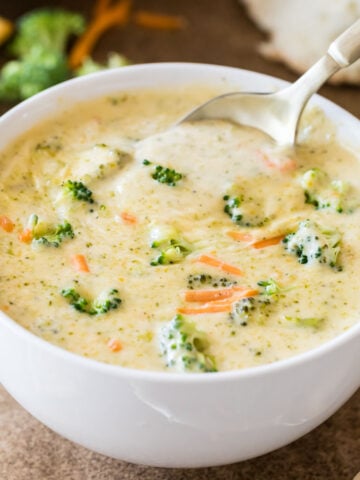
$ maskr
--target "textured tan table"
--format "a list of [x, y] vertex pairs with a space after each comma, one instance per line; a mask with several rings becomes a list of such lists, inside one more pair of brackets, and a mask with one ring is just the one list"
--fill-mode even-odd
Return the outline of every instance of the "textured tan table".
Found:
[[[0, 480], [136, 480], [206, 480], [210, 479], [233, 480], [351, 480], [360, 469], [360, 391], [336, 414], [316, 430], [289, 446], [260, 458], [229, 466], [196, 470], [170, 470], [137, 466], [107, 458], [90, 452], [63, 439], [43, 426], [28, 414], [0, 387]], [[264, 61], [256, 52], [255, 46], [263, 37], [247, 19], [243, 11], [234, 0], [135, 0], [136, 6], [154, 10], [184, 14], [188, 19], [188, 27], [184, 32], [170, 33], [146, 31], [130, 26], [123, 30], [114, 30], [105, 36], [96, 50], [96, 57], [100, 60], [108, 50], [117, 50], [124, 53], [135, 62], [172, 61], [190, 61], [225, 64], [259, 71], [294, 81], [295, 76], [284, 67]], [[325, 87], [321, 93], [360, 117], [360, 89], [349, 87]], [[15, 18], [21, 13], [40, 4], [32, 0], [9, 1], [1, 0], [0, 14]], [[75, 2], [68, 0], [46, 3], [81, 10], [88, 13], [92, 2], [84, 0]], [[6, 105], [0, 105], [1, 111], [5, 111]]]

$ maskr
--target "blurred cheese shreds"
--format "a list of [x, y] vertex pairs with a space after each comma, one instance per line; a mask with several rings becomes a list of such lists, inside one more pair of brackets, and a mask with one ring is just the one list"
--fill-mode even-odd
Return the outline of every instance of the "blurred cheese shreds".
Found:
[[[265, 43], [261, 43], [259, 47], [260, 53], [272, 60], [283, 62], [296, 72], [303, 73], [315, 63], [321, 56], [325, 54], [331, 42], [360, 17], [360, 0], [316, 0], [312, 1], [296, 0], [240, 0], [246, 7], [249, 15], [261, 29], [267, 32], [269, 37]], [[334, 84], [343, 83], [360, 84], [360, 60], [336, 73], [329, 81]]]
[[14, 26], [12, 22], [5, 18], [0, 16], [0, 45], [1, 45], [6, 42], [13, 32], [14, 28]]

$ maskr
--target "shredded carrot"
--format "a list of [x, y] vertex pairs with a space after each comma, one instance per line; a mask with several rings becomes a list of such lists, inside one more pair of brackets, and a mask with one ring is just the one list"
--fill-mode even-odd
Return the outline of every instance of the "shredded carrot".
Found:
[[0, 215], [0, 227], [4, 230], [9, 233], [13, 231], [15, 227], [15, 224], [5, 215]]
[[21, 242], [25, 243], [29, 243], [31, 242], [33, 237], [32, 230], [28, 228], [26, 228], [18, 233], [18, 237]]
[[284, 235], [279, 235], [274, 237], [273, 237], [257, 241], [257, 242], [251, 244], [252, 247], [256, 249], [261, 249], [270, 246], [276, 245], [280, 243], [284, 237]]
[[2, 310], [4, 312], [8, 312], [10, 308], [9, 305], [2, 305], [1, 307], [0, 305], [0, 310]]
[[242, 291], [234, 292], [232, 296], [230, 298], [226, 298], [205, 303], [207, 304], [216, 305], [221, 306], [219, 305], [224, 305], [230, 303], [231, 305], [237, 301], [243, 298], [253, 297], [254, 296], [258, 295], [259, 291], [254, 289], [245, 289]]
[[267, 154], [260, 150], [257, 151], [258, 155], [259, 154], [266, 166], [270, 167], [268, 168], [276, 169], [282, 172], [289, 172], [295, 169], [296, 167], [296, 161], [292, 158], [288, 157], [282, 158], [277, 158], [276, 161], [267, 155]]
[[121, 351], [123, 347], [120, 341], [116, 339], [110, 339], [108, 343], [107, 342], [107, 347], [113, 352], [117, 352]]
[[230, 231], [226, 232], [228, 236], [237, 241], [248, 242], [252, 242], [253, 240], [253, 236], [250, 234], [238, 231]]
[[12, 34], [14, 30], [14, 24], [9, 20], [5, 18], [0, 16], [0, 45], [3, 45], [8, 39]]
[[97, 14], [89, 24], [87, 29], [83, 34], [75, 43], [69, 55], [69, 65], [72, 69], [76, 68], [82, 64], [86, 57], [90, 56], [93, 48], [103, 33], [115, 25], [124, 25], [128, 22], [130, 11], [132, 4], [132, 0], [120, 0], [113, 6], [109, 6], [107, 2], [104, 1], [98, 4], [96, 11]]
[[120, 215], [121, 219], [126, 223], [132, 224], [136, 224], [137, 223], [137, 219], [134, 215], [130, 214], [127, 212], [121, 212]]
[[232, 307], [232, 304], [228, 302], [220, 305], [206, 304], [203, 306], [195, 308], [191, 307], [181, 307], [177, 309], [178, 313], [187, 315], [191, 315], [209, 313], [213, 313], [230, 312]]
[[210, 301], [206, 303], [199, 307], [178, 307], [178, 313], [193, 315], [191, 314], [215, 313], [226, 312], [230, 312], [233, 304], [240, 299], [254, 296], [258, 294], [258, 290], [250, 289], [245, 289], [237, 292], [233, 292], [233, 295], [229, 298], [223, 298], [219, 300], [214, 301]]
[[197, 262], [204, 263], [208, 265], [216, 267], [228, 273], [236, 275], [243, 275], [243, 273], [239, 268], [229, 264], [225, 263], [218, 259], [214, 257], [207, 255], [204, 254], [194, 260]]
[[72, 256], [71, 259], [72, 264], [75, 269], [76, 270], [80, 272], [90, 272], [85, 256], [81, 254], [76, 254]]
[[259, 294], [259, 290], [256, 290], [251, 288], [247, 288], [239, 292], [235, 292], [232, 297], [228, 298], [225, 298], [221, 300], [216, 300], [212, 302], [209, 302], [213, 305], [222, 305], [228, 302], [232, 304], [243, 298], [254, 297]]
[[155, 13], [150, 12], [143, 10], [138, 10], [134, 15], [134, 22], [139, 26], [159, 30], [176, 30], [183, 29], [186, 24], [184, 17], [176, 15], [171, 15]]
[[184, 299], [189, 302], [207, 302], [219, 300], [228, 298], [233, 296], [235, 292], [242, 292], [247, 289], [247, 287], [241, 286], [233, 286], [235, 287], [230, 287], [223, 289], [199, 290], [187, 290], [184, 295]]

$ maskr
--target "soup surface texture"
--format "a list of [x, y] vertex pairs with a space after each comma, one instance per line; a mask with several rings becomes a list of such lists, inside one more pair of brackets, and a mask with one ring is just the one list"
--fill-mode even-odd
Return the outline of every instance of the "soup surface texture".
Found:
[[299, 145], [293, 150], [282, 150], [260, 131], [219, 120], [192, 123], [170, 128], [180, 116], [218, 92], [213, 89], [195, 86], [169, 91], [133, 91], [74, 106], [50, 120], [33, 128], [0, 154], [0, 308], [27, 329], [46, 340], [71, 351], [104, 362], [139, 369], [192, 372], [213, 372], [251, 367], [284, 359], [315, 347], [350, 328], [357, 321], [360, 308], [359, 282], [360, 260], [360, 164], [356, 154], [338, 144], [334, 130], [321, 112], [313, 111], [304, 116]]

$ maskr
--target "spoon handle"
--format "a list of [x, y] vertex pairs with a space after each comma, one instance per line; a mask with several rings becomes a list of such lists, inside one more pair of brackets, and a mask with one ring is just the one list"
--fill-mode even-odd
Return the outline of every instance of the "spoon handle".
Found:
[[295, 82], [289, 87], [278, 93], [278, 97], [283, 99], [287, 104], [291, 106], [290, 113], [288, 113], [287, 121], [294, 133], [294, 139], [295, 137], [298, 123], [303, 109], [310, 97], [333, 75], [339, 70], [349, 65], [355, 61], [360, 57], [360, 20], [358, 20], [336, 39], [331, 44], [326, 55], [321, 58], [306, 72]]
[[348, 66], [357, 60], [360, 56], [360, 18], [344, 32], [335, 40], [331, 44], [328, 50], [328, 55], [330, 55], [341, 68]]

